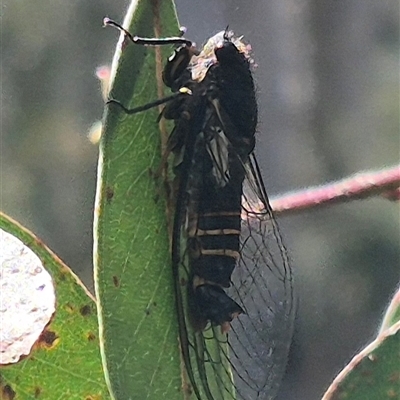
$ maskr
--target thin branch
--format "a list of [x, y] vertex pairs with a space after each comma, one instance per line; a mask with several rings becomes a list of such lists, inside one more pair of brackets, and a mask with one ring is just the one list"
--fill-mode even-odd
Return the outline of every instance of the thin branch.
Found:
[[400, 200], [400, 165], [392, 167], [376, 171], [362, 172], [340, 181], [321, 186], [309, 188], [305, 190], [291, 193], [275, 199], [271, 200], [271, 205], [276, 215], [281, 214], [285, 215], [300, 212], [304, 210], [320, 207], [331, 204], [345, 203], [353, 200], [362, 199], [375, 196], [381, 196], [390, 200]]
[[[382, 358], [385, 351], [382, 347], [392, 337], [400, 331], [400, 320], [386, 330], [380, 333], [377, 338], [363, 349], [360, 353], [353, 357], [353, 358], [345, 368], [339, 373], [325, 393], [322, 400], [332, 400], [340, 398], [344, 398], [339, 395], [344, 393], [344, 389], [348, 390], [351, 386], [349, 374], [353, 373], [353, 378], [355, 378], [355, 374], [364, 374], [360, 371], [363, 366], [362, 364], [364, 361], [364, 368], [367, 368], [365, 364], [369, 365], [368, 369], [369, 373], [369, 379], [373, 380], [374, 372], [376, 377], [378, 373], [371, 368], [371, 364], [377, 361], [381, 356]], [[357, 388], [353, 388], [353, 394], [357, 395]], [[390, 395], [386, 397], [390, 399]], [[394, 377], [396, 374], [394, 371]]]

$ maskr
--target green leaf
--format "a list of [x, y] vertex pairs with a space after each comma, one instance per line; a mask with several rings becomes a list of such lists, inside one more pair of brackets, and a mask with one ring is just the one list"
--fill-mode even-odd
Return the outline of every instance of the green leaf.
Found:
[[98, 328], [94, 299], [70, 269], [35, 236], [10, 218], [0, 212], [0, 228], [16, 237], [39, 257], [43, 265], [52, 277], [56, 290], [56, 310], [50, 322], [28, 356], [17, 363], [3, 366], [0, 373], [0, 398], [21, 400], [34, 398], [50, 400], [55, 399], [77, 399], [104, 400], [110, 398], [104, 379], [99, 349]]
[[[114, 399], [182, 399], [181, 365], [169, 248], [165, 198], [162, 178], [156, 178], [154, 172], [159, 168], [161, 161], [161, 148], [160, 129], [157, 123], [158, 110], [154, 109], [134, 115], [126, 115], [115, 103], [106, 107], [104, 129], [101, 140], [95, 222], [95, 280], [101, 337], [101, 347], [106, 377]], [[128, 41], [120, 42], [111, 72], [115, 76], [110, 96], [128, 107], [143, 105], [162, 96], [161, 72], [164, 62], [173, 50], [169, 45], [166, 49], [140, 46]], [[179, 33], [173, 1], [141, 1], [131, 5], [124, 26], [134, 35], [152, 37], [175, 36]], [[108, 27], [107, 34], [117, 34]]]
[[361, 352], [352, 359], [350, 363], [346, 366], [336, 378], [325, 394], [322, 400], [342, 400], [346, 399], [353, 400], [371, 400], [396, 399], [400, 398], [400, 321], [399, 321], [383, 332], [369, 345]]

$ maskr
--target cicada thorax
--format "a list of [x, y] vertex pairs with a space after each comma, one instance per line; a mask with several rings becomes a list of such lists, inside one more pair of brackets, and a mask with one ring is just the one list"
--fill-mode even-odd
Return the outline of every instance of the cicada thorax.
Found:
[[257, 104], [254, 83], [251, 71], [251, 63], [248, 55], [238, 50], [234, 43], [228, 40], [224, 40], [223, 44], [218, 47], [215, 51], [218, 62], [212, 72], [217, 83], [218, 95], [214, 102], [219, 108], [218, 112], [225, 126], [224, 131], [237, 154], [242, 158], [243, 162], [247, 162], [247, 156], [253, 151], [255, 143], [255, 133], [258, 119]]
[[[250, 47], [243, 44], [240, 39], [234, 37], [231, 31], [223, 31], [211, 38], [200, 53], [193, 45], [185, 44], [176, 49], [166, 64], [163, 71], [163, 81], [173, 92], [178, 92], [184, 87], [189, 89], [197, 97], [207, 97], [208, 105], [216, 114], [227, 138], [244, 161], [254, 148], [257, 119], [257, 106], [254, 83], [251, 71], [251, 65], [252, 61], [249, 55]], [[196, 111], [196, 104], [198, 100], [186, 96], [175, 99], [167, 104], [163, 112], [163, 116], [168, 119], [174, 119], [176, 126], [183, 116], [191, 118]], [[175, 132], [170, 136], [173, 141]], [[181, 144], [186, 140], [180, 139]], [[174, 131], [182, 131], [181, 129], [175, 129]]]

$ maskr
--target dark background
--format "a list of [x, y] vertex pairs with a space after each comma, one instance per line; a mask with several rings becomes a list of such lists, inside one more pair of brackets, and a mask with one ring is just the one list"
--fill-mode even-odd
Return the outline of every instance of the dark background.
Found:
[[[345, 177], [362, 170], [377, 169], [399, 163], [399, 4], [397, 0], [355, 0], [351, 1], [305, 0], [235, 1], [221, 0], [179, 1], [177, 6], [180, 22], [188, 28], [187, 36], [200, 44], [209, 36], [228, 26], [251, 42], [258, 67], [255, 72], [260, 110], [258, 155], [270, 196]], [[110, 63], [118, 36], [117, 31], [102, 28], [102, 18], [106, 16], [122, 21], [127, 5], [126, 1], [4, 0], [1, 6], [1, 209], [35, 232], [92, 288], [92, 226], [97, 156], [97, 148], [87, 140], [87, 132], [93, 122], [102, 117], [103, 101], [94, 72], [97, 66]], [[299, 309], [292, 355], [281, 399], [309, 400], [318, 399], [336, 374], [377, 332], [383, 313], [398, 283], [400, 274], [399, 205], [381, 198], [374, 198], [307, 212], [295, 217], [285, 217], [280, 220], [296, 271]]]

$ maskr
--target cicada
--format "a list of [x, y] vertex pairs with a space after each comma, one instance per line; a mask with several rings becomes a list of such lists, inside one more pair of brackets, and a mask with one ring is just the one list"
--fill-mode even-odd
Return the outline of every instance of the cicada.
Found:
[[148, 45], [173, 44], [177, 47], [163, 69], [163, 82], [173, 92], [170, 96], [129, 110], [115, 99], [108, 102], [117, 104], [131, 115], [165, 103], [161, 116], [175, 123], [169, 138], [167, 153], [174, 155], [174, 171], [177, 183], [172, 238], [172, 263], [181, 353], [186, 369], [190, 390], [199, 400], [234, 399], [274, 399], [285, 370], [293, 330], [294, 312], [293, 276], [285, 247], [271, 209], [254, 151], [257, 122], [257, 105], [252, 70], [251, 47], [227, 28], [211, 37], [200, 51], [190, 41], [180, 36], [169, 38], [144, 38], [134, 37], [117, 23], [107, 19], [106, 23], [121, 29], [135, 44]]

